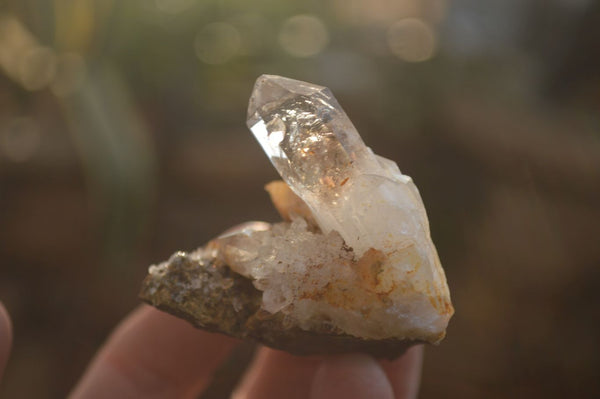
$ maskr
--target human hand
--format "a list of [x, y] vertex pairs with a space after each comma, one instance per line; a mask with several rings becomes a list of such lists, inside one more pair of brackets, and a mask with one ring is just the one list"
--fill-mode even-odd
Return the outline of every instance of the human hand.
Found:
[[[196, 397], [209, 385], [213, 373], [238, 342], [232, 338], [195, 329], [186, 322], [143, 304], [119, 325], [93, 360], [79, 383], [71, 394], [71, 398], [181, 398]], [[394, 361], [377, 361], [367, 355], [357, 354], [329, 356], [298, 357], [267, 348], [261, 348], [233, 396], [234, 399], [271, 398], [415, 398], [418, 391], [422, 358], [422, 347], [413, 347], [402, 357]], [[0, 373], [5, 363], [11, 342], [10, 321], [0, 306]]]
[[[137, 310], [118, 327], [98, 354], [73, 393], [73, 398], [106, 397], [143, 397], [148, 398], [195, 397], [209, 384], [213, 372], [228, 355], [238, 341], [222, 335], [209, 333], [196, 329], [184, 321], [145, 305]], [[423, 348], [417, 347], [408, 351], [406, 355], [395, 361], [376, 361], [369, 356], [356, 354], [340, 356], [316, 357], [298, 357], [267, 348], [261, 348], [234, 395], [235, 399], [262, 398], [415, 398], [418, 388]]]

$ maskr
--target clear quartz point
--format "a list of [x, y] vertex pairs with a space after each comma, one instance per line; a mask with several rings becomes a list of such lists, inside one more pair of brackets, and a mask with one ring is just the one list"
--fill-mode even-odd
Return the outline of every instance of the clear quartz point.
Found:
[[[373, 249], [385, 254], [384, 274], [392, 283], [386, 285], [391, 289], [410, 291], [411, 304], [403, 303], [401, 299], [391, 305], [390, 312], [401, 318], [415, 316], [413, 322], [423, 324], [413, 327], [427, 330], [432, 334], [442, 334], [453, 311], [444, 272], [431, 239], [427, 216], [419, 193], [411, 178], [401, 173], [395, 162], [376, 155], [366, 146], [355, 128], [328, 88], [279, 76], [262, 75], [256, 82], [249, 102], [247, 124], [287, 185], [306, 203], [323, 233], [337, 232], [348, 246], [352, 248], [357, 259]], [[388, 292], [392, 298], [399, 298], [399, 292]]]

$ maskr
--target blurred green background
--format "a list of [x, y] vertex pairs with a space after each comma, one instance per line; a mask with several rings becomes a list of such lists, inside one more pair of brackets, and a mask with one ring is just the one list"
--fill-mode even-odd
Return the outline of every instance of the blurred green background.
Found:
[[229, 0], [5, 0], [0, 3], [0, 296], [14, 319], [15, 345], [0, 393], [5, 398], [64, 398], [112, 327], [138, 303], [137, 292], [149, 264], [166, 259], [174, 250], [192, 250], [232, 225], [248, 220], [278, 220], [262, 186], [277, 175], [244, 124], [247, 102], [255, 77], [266, 72], [329, 86], [368, 143], [378, 153], [393, 160], [416, 181], [429, 212], [433, 237], [448, 277], [456, 312], [441, 346], [427, 348], [421, 398], [530, 398], [597, 397], [600, 392], [600, 2], [581, 0], [329, 0], [325, 1]]

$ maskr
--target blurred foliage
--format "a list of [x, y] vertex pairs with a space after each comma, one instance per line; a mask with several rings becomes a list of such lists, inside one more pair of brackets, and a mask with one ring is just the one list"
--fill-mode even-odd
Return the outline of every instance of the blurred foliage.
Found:
[[457, 312], [442, 346], [428, 349], [421, 397], [594, 397], [599, 391], [599, 290], [600, 184], [600, 3], [591, 1], [363, 0], [294, 1], [190, 0], [5, 0], [0, 6], [0, 297], [14, 318], [16, 338], [14, 352], [0, 392], [7, 397], [64, 397], [113, 325], [138, 303], [136, 293], [147, 266], [180, 249], [191, 250], [230, 226], [251, 219], [277, 220], [261, 185], [277, 176], [245, 127], [245, 108], [255, 78], [262, 73], [278, 74], [329, 86], [375, 152], [395, 160], [417, 182], [430, 215], [432, 232], [446, 270]]

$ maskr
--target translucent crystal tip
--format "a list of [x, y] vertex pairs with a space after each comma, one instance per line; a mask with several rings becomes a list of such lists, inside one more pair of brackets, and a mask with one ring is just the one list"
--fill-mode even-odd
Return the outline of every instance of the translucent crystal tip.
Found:
[[253, 123], [251, 121], [258, 110], [271, 104], [275, 106], [292, 97], [299, 95], [308, 96], [327, 89], [325, 87], [276, 75], [270, 75], [264, 74], [257, 79], [252, 92], [248, 106], [247, 116], [249, 128]]

